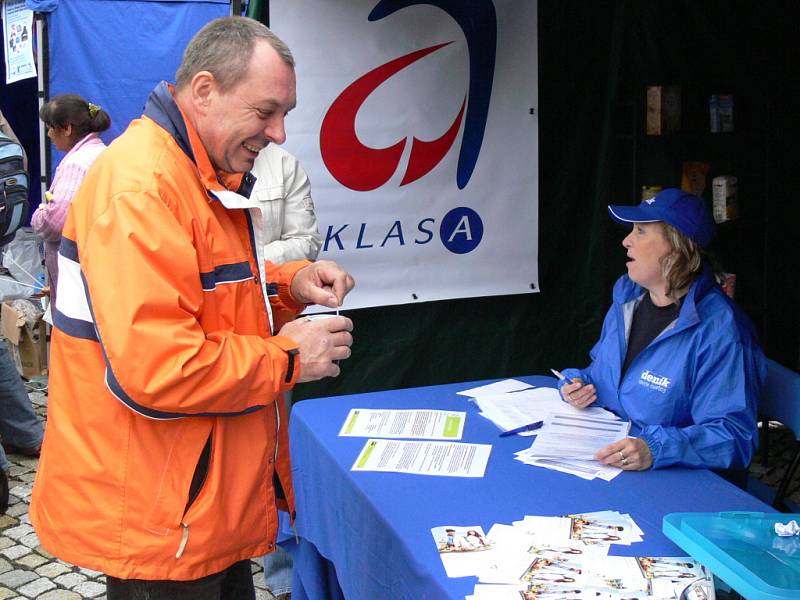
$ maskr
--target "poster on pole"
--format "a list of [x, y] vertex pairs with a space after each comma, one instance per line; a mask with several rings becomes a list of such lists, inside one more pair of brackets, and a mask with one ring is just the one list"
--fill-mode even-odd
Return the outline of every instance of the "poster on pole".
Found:
[[337, 261], [353, 274], [358, 284], [343, 308], [357, 308], [449, 299], [538, 292], [538, 81], [537, 1], [493, 0], [271, 0], [270, 17], [271, 28], [290, 46], [296, 61], [298, 104], [288, 117], [286, 149], [297, 156], [309, 174], [323, 245], [319, 258]]
[[37, 76], [33, 44], [33, 11], [25, 7], [25, 0], [3, 0], [2, 5], [3, 35], [6, 77], [6, 84]]

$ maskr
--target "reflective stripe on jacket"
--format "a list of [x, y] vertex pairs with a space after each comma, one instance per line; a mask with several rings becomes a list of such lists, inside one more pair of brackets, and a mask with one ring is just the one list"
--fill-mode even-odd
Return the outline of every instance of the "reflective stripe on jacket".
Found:
[[[31, 505], [31, 520], [44, 547], [63, 560], [122, 578], [189, 580], [219, 572], [235, 562], [267, 553], [275, 542], [278, 505], [293, 511], [285, 411], [280, 395], [294, 384], [300, 371], [293, 340], [280, 336], [271, 337], [264, 290], [268, 291], [277, 325], [303, 309], [289, 293], [292, 277], [307, 261], [267, 267], [265, 283], [253, 238], [253, 219], [261, 217], [245, 196], [234, 193], [253, 181], [246, 176], [215, 173], [195, 133], [187, 125], [164, 83], [150, 96], [144, 117], [135, 121], [97, 160], [74, 199], [64, 229], [59, 261], [59, 299], [52, 339], [48, 423]], [[273, 479], [286, 500], [277, 500]]]
[[749, 320], [715, 283], [710, 272], [705, 271], [697, 277], [683, 301], [678, 318], [654, 340], [633, 360], [624, 376], [620, 381], [634, 307], [645, 290], [623, 275], [615, 284], [613, 304], [606, 316], [600, 339], [591, 351], [592, 364], [584, 370], [568, 369], [563, 372], [568, 377], [578, 377], [597, 386], [597, 404], [632, 422], [632, 434], [644, 439], [653, 454], [653, 469], [674, 465], [699, 468], [744, 468], [749, 464], [757, 444], [756, 412], [758, 399], [766, 372], [766, 361]]

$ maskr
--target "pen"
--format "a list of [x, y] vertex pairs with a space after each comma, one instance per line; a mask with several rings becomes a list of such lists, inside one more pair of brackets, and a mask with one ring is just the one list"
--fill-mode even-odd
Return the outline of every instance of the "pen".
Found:
[[567, 381], [565, 382], [571, 384], [575, 382], [565, 376], [560, 372], [556, 370], [551, 368], [551, 372], [560, 380]]
[[503, 432], [500, 435], [500, 437], [504, 437], [527, 431], [532, 431], [541, 428], [543, 424], [543, 421], [537, 421], [532, 423]]

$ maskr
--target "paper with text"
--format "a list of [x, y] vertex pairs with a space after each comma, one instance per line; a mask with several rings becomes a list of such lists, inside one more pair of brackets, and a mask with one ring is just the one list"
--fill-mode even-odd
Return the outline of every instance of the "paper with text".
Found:
[[353, 408], [349, 413], [339, 433], [340, 436], [398, 438], [453, 440], [461, 440], [466, 416], [466, 412], [421, 409], [413, 410], [400, 410]]
[[356, 471], [376, 471], [460, 477], [483, 477], [491, 450], [491, 445], [462, 443], [403, 441], [379, 439], [369, 439], [359, 454], [351, 470]]

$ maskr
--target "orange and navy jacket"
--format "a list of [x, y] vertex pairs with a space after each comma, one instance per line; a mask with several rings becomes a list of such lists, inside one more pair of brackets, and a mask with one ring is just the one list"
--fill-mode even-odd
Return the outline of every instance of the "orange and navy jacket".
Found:
[[47, 428], [29, 514], [42, 545], [61, 559], [120, 578], [190, 580], [221, 571], [237, 561], [268, 553], [274, 546], [277, 529], [277, 508], [294, 511], [283, 392], [291, 388], [300, 374], [296, 345], [290, 338], [270, 335], [270, 311], [277, 328], [304, 307], [289, 294], [292, 277], [307, 261], [277, 266], [260, 262], [254, 231], [261, 213], [247, 197], [253, 182], [251, 175], [215, 173], [203, 146], [175, 103], [168, 85], [163, 83], [151, 94], [143, 117], [134, 121], [94, 164], [73, 201], [63, 233], [59, 257], [58, 302], [54, 312]]

